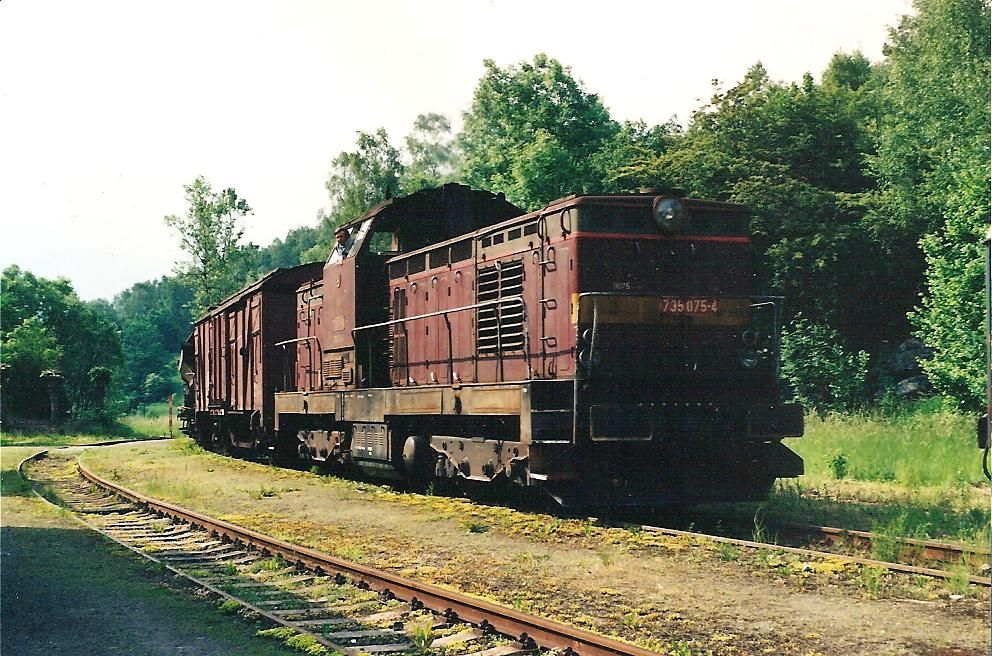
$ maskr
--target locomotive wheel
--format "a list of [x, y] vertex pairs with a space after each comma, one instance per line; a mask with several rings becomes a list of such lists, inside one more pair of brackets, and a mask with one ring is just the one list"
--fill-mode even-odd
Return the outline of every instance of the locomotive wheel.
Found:
[[430, 480], [434, 478], [433, 461], [434, 452], [425, 437], [412, 435], [407, 438], [404, 444], [402, 456], [405, 476], [409, 486], [415, 489], [424, 488]]

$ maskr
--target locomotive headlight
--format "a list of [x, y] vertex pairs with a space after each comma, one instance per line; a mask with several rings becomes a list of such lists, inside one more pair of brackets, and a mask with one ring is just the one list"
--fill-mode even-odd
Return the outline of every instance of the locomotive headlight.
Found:
[[654, 220], [659, 229], [668, 233], [674, 233], [681, 229], [685, 222], [689, 213], [678, 199], [670, 197], [658, 197], [654, 200], [653, 207], [653, 214]]
[[747, 350], [739, 357], [739, 364], [746, 369], [752, 369], [758, 364], [758, 356], [756, 352], [752, 350]]

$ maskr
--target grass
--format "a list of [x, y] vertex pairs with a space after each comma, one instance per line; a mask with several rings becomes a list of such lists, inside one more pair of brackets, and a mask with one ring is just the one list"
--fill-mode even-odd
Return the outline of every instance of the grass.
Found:
[[950, 593], [963, 596], [974, 594], [974, 588], [971, 587], [969, 578], [971, 573], [970, 568], [967, 563], [961, 563], [950, 568], [951, 577], [947, 580], [947, 586]]
[[[169, 414], [168, 403], [163, 402], [147, 405], [137, 412], [124, 417], [120, 422], [132, 430], [134, 435], [146, 436], [150, 437], [155, 436], [169, 435]], [[173, 418], [173, 435], [179, 435], [178, 419]]]
[[255, 562], [250, 566], [248, 571], [255, 573], [263, 571], [272, 572], [278, 571], [284, 569], [289, 566], [290, 563], [281, 557], [276, 556]]
[[801, 480], [781, 482], [763, 507], [766, 521], [784, 521], [841, 527], [871, 531], [881, 535], [880, 549], [887, 549], [886, 536], [925, 538], [954, 541], [976, 546], [987, 546], [990, 540], [989, 521], [989, 500], [986, 492], [977, 488], [946, 489], [934, 486], [916, 488], [889, 483], [844, 481], [819, 483]]
[[[838, 589], [838, 596], [931, 599], [948, 594], [943, 583], [930, 582], [910, 591], [904, 578], [887, 579], [831, 559], [809, 561], [771, 550], [763, 553], [763, 563], [752, 550], [704, 548], [690, 540], [679, 540], [621, 526], [602, 525], [594, 519], [550, 517], [501, 507], [475, 505], [463, 499], [404, 494], [379, 486], [223, 458], [210, 453], [185, 455], [177, 442], [167, 444], [137, 445], [86, 453], [84, 458], [97, 472], [119, 468], [125, 481], [141, 491], [151, 480], [183, 480], [201, 488], [198, 506], [210, 507], [224, 519], [309, 547], [408, 576], [494, 598], [503, 604], [569, 621], [585, 615], [596, 619], [590, 626], [606, 626], [625, 639], [642, 641], [654, 637], [667, 654], [673, 635], [686, 639], [683, 653], [704, 654], [715, 644], [710, 627], [698, 628], [680, 619], [676, 628], [662, 626], [679, 607], [661, 609], [648, 605], [652, 613], [640, 613], [641, 600], [620, 592], [607, 594], [603, 585], [562, 595], [565, 580], [625, 580], [641, 556], [670, 560], [691, 571], [705, 563], [754, 573], [777, 587], [779, 580], [789, 589]], [[263, 488], [299, 488], [307, 494], [285, 495], [282, 504], [257, 501], [245, 492]], [[819, 503], [826, 512], [833, 506], [861, 506], [847, 499], [796, 496], [786, 499], [796, 507]], [[501, 567], [491, 572], [489, 547], [505, 542], [507, 537], [526, 539], [519, 548], [507, 549]], [[758, 526], [770, 526], [774, 518], [767, 504], [758, 515]], [[470, 523], [489, 526], [485, 535], [467, 535]], [[438, 546], [443, 535], [449, 535], [459, 547]], [[548, 561], [531, 561], [531, 552], [548, 553]], [[851, 480], [827, 480], [832, 485], [852, 485]], [[415, 513], [425, 520], [408, 523], [404, 521]], [[743, 517], [753, 523], [755, 507]], [[395, 528], [388, 534], [380, 530], [384, 525]], [[788, 648], [774, 653], [801, 653]], [[515, 557], [525, 551], [528, 559]]]
[[[80, 445], [112, 439], [122, 439], [163, 436], [169, 434], [167, 403], [151, 404], [132, 414], [123, 417], [116, 421], [70, 421], [58, 427], [40, 425], [20, 428], [4, 429], [0, 435], [0, 446], [51, 446], [56, 447]], [[173, 435], [179, 435], [178, 422], [174, 422]]]
[[888, 573], [885, 569], [871, 566], [861, 568], [858, 578], [858, 584], [865, 592], [868, 597], [873, 598], [879, 597], [884, 587], [884, 580]]
[[[0, 496], [5, 497], [18, 496], [31, 497], [31, 488], [30, 483], [23, 478], [16, 469], [8, 469], [5, 467], [0, 473]], [[18, 463], [11, 463], [15, 465]]]
[[427, 654], [433, 641], [433, 633], [430, 621], [412, 624], [408, 627], [411, 642], [413, 646], [414, 653], [419, 654]]
[[469, 533], [481, 534], [489, 531], [490, 527], [487, 523], [472, 519], [463, 521], [463, 525]]
[[264, 498], [269, 498], [278, 496], [281, 491], [264, 485], [259, 488], [248, 491], [249, 496], [257, 500], [260, 500]]
[[878, 412], [852, 415], [831, 414], [821, 417], [815, 414], [807, 415], [805, 437], [785, 442], [804, 459], [807, 477], [818, 480], [853, 480], [891, 482], [908, 486], [935, 486], [950, 487], [979, 484], [985, 480], [981, 469], [980, 452], [975, 445], [975, 421], [973, 417], [943, 408], [934, 400], [907, 411], [891, 413]]
[[886, 541], [885, 536], [948, 539], [976, 545], [989, 544], [989, 492], [981, 467], [981, 453], [974, 444], [974, 418], [942, 407], [939, 401], [929, 400], [901, 412], [848, 415], [806, 416], [806, 436], [785, 443], [804, 459], [806, 474], [798, 479], [781, 481], [762, 510], [767, 521], [780, 520], [857, 528], [881, 534], [878, 557], [895, 548], [892, 540]]
[[196, 485], [184, 481], [168, 480], [163, 480], [157, 476], [149, 479], [145, 488], [148, 494], [152, 496], [172, 498], [181, 504], [188, 504], [198, 499], [201, 495], [201, 491]]
[[288, 647], [292, 648], [298, 652], [312, 656], [335, 655], [339, 655], [341, 652], [332, 652], [318, 643], [314, 637], [307, 635], [303, 635], [288, 627], [276, 627], [258, 631], [255, 635], [280, 641]]

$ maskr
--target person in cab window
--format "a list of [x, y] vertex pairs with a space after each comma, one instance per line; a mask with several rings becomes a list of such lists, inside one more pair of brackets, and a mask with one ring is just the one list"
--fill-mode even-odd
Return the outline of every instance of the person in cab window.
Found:
[[337, 263], [343, 260], [348, 251], [347, 244], [349, 236], [349, 233], [347, 229], [343, 227], [339, 227], [335, 232], [335, 243], [328, 263]]

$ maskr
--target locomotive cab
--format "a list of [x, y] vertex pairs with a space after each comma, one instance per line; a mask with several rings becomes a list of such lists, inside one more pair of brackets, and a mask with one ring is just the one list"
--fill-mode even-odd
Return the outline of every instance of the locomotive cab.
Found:
[[436, 189], [429, 189], [401, 198], [387, 200], [343, 227], [350, 232], [345, 258], [330, 258], [323, 269], [323, 327], [317, 336], [322, 346], [321, 367], [324, 386], [340, 389], [355, 389], [386, 386], [389, 382], [389, 331], [385, 325], [390, 315], [387, 262], [391, 257], [521, 213], [520, 209], [505, 200], [503, 196], [475, 190], [456, 184], [448, 184]]

